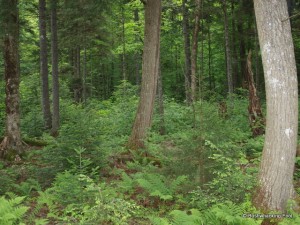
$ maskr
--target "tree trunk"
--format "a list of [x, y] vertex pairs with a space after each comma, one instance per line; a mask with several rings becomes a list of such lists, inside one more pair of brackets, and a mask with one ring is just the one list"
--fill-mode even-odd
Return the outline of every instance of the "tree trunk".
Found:
[[160, 135], [164, 135], [165, 134], [165, 130], [164, 113], [164, 109], [163, 92], [163, 85], [162, 80], [161, 65], [159, 61], [158, 81], [157, 88], [158, 110], [159, 116], [159, 131]]
[[20, 77], [19, 66], [18, 43], [19, 34], [18, 15], [17, 0], [10, 0], [5, 3], [5, 6], [2, 5], [1, 8], [7, 7], [7, 11], [5, 10], [6, 13], [1, 16], [3, 16], [4, 34], [5, 32], [4, 41], [4, 51], [3, 49], [4, 65], [5, 69], [4, 73], [6, 85], [6, 101], [5, 99], [6, 111], [5, 136], [0, 146], [0, 158], [5, 158], [9, 155], [13, 154], [21, 154], [23, 150], [22, 145], [20, 126], [20, 116], [19, 101], [20, 103], [19, 90]]
[[122, 19], [121, 17], [122, 25], [122, 79], [125, 80], [127, 79], [126, 72], [126, 48], [125, 31], [125, 12], [123, 4], [121, 7]]
[[189, 105], [190, 104], [192, 99], [191, 98], [191, 50], [189, 27], [188, 10], [186, 6], [187, 0], [182, 0], [182, 8], [183, 18], [182, 22], [183, 30], [184, 43], [185, 61], [185, 69], [184, 73], [185, 79], [185, 87], [186, 101]]
[[254, 202], [257, 207], [267, 212], [271, 210], [283, 212], [286, 208], [288, 200], [295, 198], [295, 193], [293, 185], [293, 176], [298, 130], [298, 100], [297, 77], [294, 49], [288, 13], [286, 0], [254, 0], [255, 11], [258, 31], [259, 41], [261, 48], [266, 89], [267, 107], [266, 130], [265, 141], [260, 169], [259, 182], [258, 190]]
[[51, 11], [51, 33], [52, 37], [51, 42], [52, 62], [52, 72], [53, 92], [53, 112], [51, 135], [55, 136], [58, 134], [59, 124], [60, 115], [59, 114], [59, 87], [58, 56], [58, 50], [57, 29], [57, 14], [56, 10], [57, 4], [57, 0], [52, 0]]
[[231, 33], [232, 41], [232, 74], [233, 90], [240, 87], [238, 83], [238, 57], [236, 43], [236, 23], [235, 8], [234, 6], [235, 2], [233, 1], [231, 1], [231, 6], [232, 24], [232, 29]]
[[264, 126], [265, 124], [264, 119], [261, 108], [260, 101], [257, 95], [252, 68], [251, 58], [252, 54], [250, 49], [247, 59], [246, 71], [248, 84], [249, 96], [249, 105], [248, 109], [250, 126], [251, 128], [253, 137], [255, 137], [264, 134]]
[[196, 82], [197, 64], [197, 57], [198, 43], [198, 39], [200, 27], [200, 20], [201, 4], [201, 0], [195, 0], [196, 5], [195, 14], [195, 21], [193, 35], [192, 41], [191, 58], [191, 99], [193, 103], [196, 99], [196, 86], [197, 80]]
[[44, 119], [44, 123], [45, 129], [50, 129], [52, 125], [51, 117], [50, 104], [49, 91], [48, 70], [47, 47], [46, 26], [46, 0], [39, 0], [39, 19], [40, 41], [40, 70], [42, 85], [42, 107]]
[[[138, 50], [135, 54], [134, 59], [135, 57], [135, 75], [136, 85], [140, 85], [140, 67], [141, 55], [139, 51]], [[134, 20], [137, 25], [139, 22], [139, 14], [138, 9], [135, 9], [134, 12]], [[139, 37], [136, 33], [135, 37], [135, 41], [137, 42], [139, 41]]]
[[239, 37], [239, 49], [240, 49], [239, 53], [240, 71], [241, 76], [238, 77], [238, 83], [244, 88], [246, 88], [247, 87], [246, 82], [246, 67], [245, 69], [246, 63], [246, 54], [245, 37], [243, 26], [243, 23], [240, 17], [239, 19], [238, 26], [237, 26]]
[[228, 86], [228, 93], [231, 94], [233, 93], [233, 88], [232, 69], [232, 62], [231, 57], [230, 42], [229, 35], [228, 20], [227, 13], [226, 0], [223, 0], [223, 4], [224, 20], [224, 26], [225, 44], [226, 62], [226, 70]]
[[156, 93], [157, 81], [159, 68], [160, 42], [160, 35], [161, 13], [161, 0], [147, 0], [147, 3], [145, 3], [145, 22], [143, 59], [142, 68], [142, 79], [141, 92], [139, 104], [136, 115], [134, 124], [132, 130], [131, 136], [128, 143], [128, 147], [132, 149], [136, 149], [144, 147], [144, 140], [146, 136], [148, 130], [151, 126], [152, 121], [152, 117]]

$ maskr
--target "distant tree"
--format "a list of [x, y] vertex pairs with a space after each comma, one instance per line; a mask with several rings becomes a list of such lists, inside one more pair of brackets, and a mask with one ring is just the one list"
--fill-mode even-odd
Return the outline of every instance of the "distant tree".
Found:
[[196, 80], [197, 66], [197, 57], [198, 43], [198, 39], [200, 27], [200, 22], [201, 4], [201, 0], [195, 0], [196, 7], [195, 12], [195, 18], [193, 34], [192, 42], [191, 57], [191, 97], [192, 101], [195, 101], [196, 99], [196, 86], [197, 78]]
[[51, 3], [51, 43], [52, 63], [52, 72], [53, 92], [53, 110], [52, 127], [51, 131], [52, 135], [56, 136], [59, 128], [59, 117], [60, 119], [59, 112], [59, 84], [58, 63], [58, 48], [57, 27], [57, 0], [52, 0]]
[[3, 30], [3, 48], [4, 65], [5, 69], [4, 74], [6, 85], [6, 98], [5, 102], [6, 108], [5, 136], [0, 146], [0, 157], [3, 158], [13, 153], [16, 154], [21, 154], [23, 150], [22, 145], [20, 126], [20, 108], [19, 85], [20, 81], [19, 60], [18, 46], [19, 42], [19, 25], [18, 0], [1, 0], [0, 11], [1, 9], [1, 26]]
[[227, 2], [226, 0], [222, 0], [222, 7], [224, 15], [224, 30], [225, 44], [226, 62], [226, 69], [227, 79], [228, 89], [228, 93], [231, 94], [233, 93], [233, 84], [232, 67], [231, 50], [231, 46], [229, 34], [229, 28], [227, 10]]
[[161, 0], [148, 0], [144, 2], [145, 6], [145, 26], [144, 35], [145, 33], [144, 42], [143, 58], [142, 69], [142, 79], [140, 99], [131, 135], [128, 143], [128, 147], [132, 149], [136, 149], [144, 147], [144, 140], [146, 136], [148, 130], [151, 126], [152, 121], [152, 117], [156, 93], [157, 83], [159, 68], [160, 46], [160, 36], [161, 14]]
[[[293, 174], [296, 151], [298, 130], [298, 96], [297, 75], [293, 43], [289, 18], [286, 0], [254, 0], [254, 4], [260, 45], [262, 57], [265, 80], [267, 104], [266, 129], [265, 141], [260, 169], [259, 182], [258, 191], [254, 200], [255, 204], [264, 211], [279, 211], [283, 212], [286, 208], [288, 200], [295, 198], [295, 193], [293, 185]], [[266, 219], [263, 224], [274, 224]]]
[[47, 49], [47, 45], [46, 24], [46, 0], [39, 0], [39, 17], [40, 47], [40, 72], [42, 83], [42, 108], [43, 112], [44, 122], [45, 129], [50, 129], [52, 125], [51, 113], [50, 108], [49, 88], [48, 75], [48, 64]]
[[187, 6], [187, 0], [182, 0], [182, 26], [184, 42], [185, 65], [184, 75], [185, 79], [185, 87], [186, 101], [189, 105], [190, 104], [192, 100], [191, 95], [191, 47], [190, 38], [189, 19], [189, 12]]

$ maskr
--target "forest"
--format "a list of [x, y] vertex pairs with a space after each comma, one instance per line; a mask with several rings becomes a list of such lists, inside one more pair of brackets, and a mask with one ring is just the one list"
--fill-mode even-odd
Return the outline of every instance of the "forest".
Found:
[[0, 0], [0, 73], [2, 77], [0, 81], [0, 225], [44, 225], [48, 224], [75, 225], [223, 225], [300, 225], [300, 159], [298, 78], [300, 74], [300, 0], [57, 0]]

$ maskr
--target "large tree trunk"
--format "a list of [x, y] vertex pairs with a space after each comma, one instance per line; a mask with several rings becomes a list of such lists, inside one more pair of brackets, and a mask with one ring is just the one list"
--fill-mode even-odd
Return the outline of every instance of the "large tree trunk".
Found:
[[57, 0], [52, 0], [51, 13], [51, 33], [52, 37], [51, 42], [52, 62], [52, 72], [53, 92], [53, 112], [52, 127], [51, 134], [55, 136], [56, 136], [59, 128], [59, 117], [60, 119], [59, 112], [59, 84], [58, 63], [58, 50], [57, 29], [57, 14], [56, 10], [57, 4]]
[[49, 92], [48, 71], [47, 46], [46, 27], [46, 0], [39, 0], [39, 20], [40, 42], [40, 71], [42, 83], [42, 107], [44, 119], [44, 123], [45, 129], [50, 129], [52, 125], [51, 117], [50, 104]]
[[[293, 184], [293, 176], [298, 130], [298, 100], [297, 77], [294, 49], [288, 13], [286, 0], [254, 0], [254, 4], [257, 24], [259, 41], [261, 48], [266, 89], [267, 107], [266, 130], [265, 141], [260, 169], [259, 182], [258, 191], [254, 200], [255, 204], [264, 211], [274, 210], [283, 212], [286, 208], [288, 199], [294, 198], [295, 194]], [[267, 220], [264, 224], [268, 224]]]
[[5, 71], [4, 72], [6, 84], [6, 102], [5, 100], [6, 108], [5, 136], [0, 146], [0, 157], [5, 159], [8, 155], [15, 154], [21, 154], [23, 150], [22, 146], [20, 126], [20, 116], [19, 101], [20, 103], [19, 90], [20, 77], [19, 68], [18, 43], [19, 32], [17, 0], [10, 0], [5, 3], [5, 6], [1, 5], [1, 10], [5, 7], [9, 10], [5, 10], [6, 13], [2, 15], [3, 17], [3, 24], [5, 36], [4, 37], [4, 51], [3, 51]]
[[144, 44], [143, 56], [142, 73], [142, 79], [141, 92], [139, 104], [136, 115], [134, 124], [132, 130], [131, 136], [129, 140], [128, 145], [131, 149], [136, 149], [144, 147], [144, 140], [146, 136], [148, 130], [151, 126], [152, 121], [152, 117], [156, 93], [157, 81], [159, 68], [160, 42], [160, 35], [161, 13], [161, 0], [148, 0], [145, 4], [145, 28], [144, 35], [145, 33]]
[[185, 61], [185, 69], [184, 73], [185, 81], [185, 89], [186, 101], [189, 105], [190, 104], [192, 99], [191, 98], [191, 48], [190, 39], [189, 26], [188, 9], [186, 5], [187, 1], [188, 0], [182, 0], [182, 8], [183, 18], [182, 22], [183, 30], [184, 43]]
[[197, 64], [197, 57], [198, 43], [198, 39], [200, 27], [200, 20], [201, 4], [201, 0], [195, 0], [196, 4], [195, 15], [195, 21], [193, 35], [192, 41], [191, 58], [191, 100], [194, 102], [196, 99], [196, 86], [197, 80], [196, 82]]
[[227, 7], [226, 0], [222, 0], [224, 16], [224, 28], [225, 44], [226, 62], [226, 69], [228, 88], [228, 93], [231, 94], [233, 93], [233, 85], [232, 70], [232, 66], [231, 53], [230, 44], [229, 31], [228, 24]]

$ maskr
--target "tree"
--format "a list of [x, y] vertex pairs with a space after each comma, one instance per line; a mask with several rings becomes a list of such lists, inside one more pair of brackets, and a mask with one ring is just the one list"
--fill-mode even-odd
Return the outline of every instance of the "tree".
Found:
[[59, 84], [58, 63], [58, 50], [57, 29], [57, 14], [56, 10], [57, 6], [57, 0], [52, 0], [51, 5], [51, 37], [52, 35], [51, 42], [52, 63], [52, 72], [53, 92], [53, 111], [52, 128], [51, 132], [53, 136], [57, 135], [57, 134], [59, 127], [59, 117], [60, 119], [59, 112]]
[[20, 77], [19, 64], [19, 56], [18, 49], [19, 33], [18, 0], [11, 0], [7, 1], [1, 0], [1, 12], [3, 20], [1, 25], [4, 31], [4, 35], [3, 40], [4, 47], [3, 51], [5, 72], [4, 73], [6, 84], [6, 98], [5, 102], [6, 108], [5, 136], [0, 146], [0, 157], [4, 158], [12, 153], [21, 154], [23, 150], [22, 145], [20, 126], [20, 108], [19, 101], [20, 103], [19, 90]]
[[195, 101], [196, 97], [196, 81], [197, 63], [197, 58], [198, 42], [198, 38], [200, 26], [200, 20], [201, 4], [201, 0], [195, 0], [196, 5], [195, 14], [195, 19], [193, 35], [192, 41], [191, 58], [191, 98], [193, 102]]
[[44, 122], [45, 129], [50, 129], [52, 125], [51, 113], [50, 108], [49, 88], [48, 75], [48, 67], [47, 46], [46, 25], [46, 0], [39, 0], [39, 20], [40, 42], [40, 72], [42, 83], [42, 108], [43, 112]]
[[184, 41], [185, 64], [184, 76], [185, 78], [185, 88], [186, 100], [188, 104], [190, 104], [192, 100], [191, 97], [191, 50], [189, 26], [189, 13], [186, 3], [187, 5], [187, 0], [182, 0], [182, 16], [183, 14], [182, 21], [182, 26]]
[[226, 61], [226, 70], [228, 86], [228, 93], [231, 94], [233, 93], [233, 86], [232, 67], [231, 53], [230, 44], [229, 31], [228, 24], [227, 7], [226, 0], [222, 0], [222, 6], [224, 14], [224, 31], [225, 43]]
[[[266, 211], [274, 210], [279, 211], [284, 211], [286, 207], [288, 199], [294, 199], [293, 174], [296, 151], [298, 128], [298, 100], [297, 77], [294, 49], [286, 0], [254, 0], [254, 4], [260, 45], [261, 49], [265, 80], [267, 107], [266, 130], [265, 140], [260, 170], [258, 191], [254, 200], [255, 204], [260, 208]], [[263, 224], [271, 224], [268, 220]]]
[[144, 147], [144, 139], [146, 136], [148, 130], [151, 126], [152, 121], [152, 117], [156, 93], [157, 83], [159, 68], [160, 44], [160, 36], [161, 14], [161, 0], [148, 0], [144, 3], [145, 5], [145, 9], [144, 48], [143, 53], [142, 74], [142, 78], [141, 91], [139, 103], [131, 135], [128, 143], [128, 147], [135, 149]]

